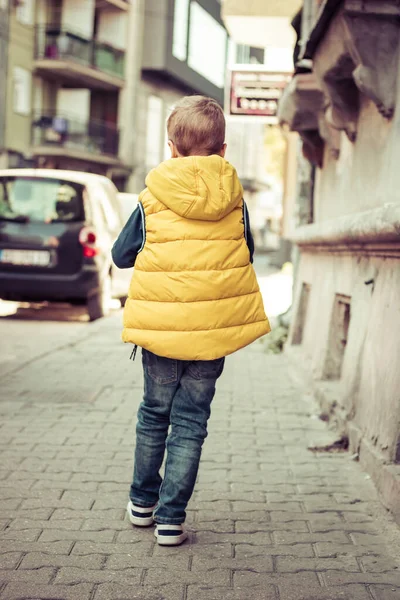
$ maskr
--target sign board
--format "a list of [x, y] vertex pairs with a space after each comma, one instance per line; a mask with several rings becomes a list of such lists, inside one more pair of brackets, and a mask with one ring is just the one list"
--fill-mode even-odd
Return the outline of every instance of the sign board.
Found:
[[277, 113], [279, 101], [286, 86], [292, 78], [292, 73], [287, 73], [266, 71], [262, 65], [237, 65], [228, 72], [228, 79], [225, 91], [225, 113], [231, 117], [256, 117], [270, 123], [277, 123]]

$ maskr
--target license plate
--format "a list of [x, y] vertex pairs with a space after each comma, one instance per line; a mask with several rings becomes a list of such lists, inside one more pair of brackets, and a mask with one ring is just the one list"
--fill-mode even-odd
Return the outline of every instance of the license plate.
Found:
[[0, 250], [0, 263], [5, 264], [9, 264], [23, 266], [29, 266], [46, 267], [50, 265], [51, 259], [50, 251], [19, 250], [9, 249]]

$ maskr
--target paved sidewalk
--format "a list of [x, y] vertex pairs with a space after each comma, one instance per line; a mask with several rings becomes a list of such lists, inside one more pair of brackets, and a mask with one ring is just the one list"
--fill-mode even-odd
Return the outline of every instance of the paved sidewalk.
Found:
[[230, 358], [218, 389], [196, 491], [189, 508], [190, 540], [179, 548], [159, 548], [155, 543], [152, 529], [136, 530], [126, 520], [125, 509], [132, 468], [135, 414], [141, 397], [140, 360], [129, 362], [129, 349], [118, 342], [120, 315], [86, 327], [85, 333], [29, 361], [1, 379], [0, 414], [0, 600], [328, 600], [400, 600], [399, 530], [379, 504], [371, 482], [347, 454], [314, 454], [306, 449], [309, 444], [326, 442], [330, 438], [310, 399], [291, 376], [284, 356], [266, 356], [260, 343]]

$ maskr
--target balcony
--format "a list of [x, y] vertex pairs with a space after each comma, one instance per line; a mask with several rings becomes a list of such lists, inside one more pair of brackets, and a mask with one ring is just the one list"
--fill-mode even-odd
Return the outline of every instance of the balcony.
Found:
[[103, 163], [114, 164], [118, 163], [119, 135], [117, 128], [98, 120], [80, 121], [72, 116], [52, 111], [47, 111], [36, 116], [32, 124], [32, 140], [33, 152], [35, 156], [63, 156]]
[[109, 45], [92, 39], [88, 39], [79, 34], [63, 28], [49, 25], [37, 27], [36, 35], [35, 62], [36, 71], [48, 79], [61, 79], [75, 86], [112, 90], [122, 88], [124, 83], [125, 52]]

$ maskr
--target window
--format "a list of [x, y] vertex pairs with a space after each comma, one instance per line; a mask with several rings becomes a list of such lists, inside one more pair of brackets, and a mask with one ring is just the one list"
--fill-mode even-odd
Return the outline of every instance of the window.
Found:
[[334, 304], [330, 330], [328, 349], [324, 369], [324, 378], [331, 380], [340, 379], [345, 351], [347, 344], [351, 312], [351, 298], [340, 294], [336, 294]]
[[171, 113], [171, 109], [167, 107], [164, 113], [163, 139], [162, 161], [163, 160], [167, 160], [171, 158], [171, 154], [170, 149], [168, 143], [169, 141], [167, 127], [166, 125], [169, 117]]
[[295, 325], [293, 330], [292, 339], [292, 345], [300, 345], [303, 340], [303, 335], [306, 322], [309, 299], [311, 287], [310, 284], [304, 283], [303, 282], [297, 310]]
[[17, 19], [21, 24], [26, 25], [34, 25], [34, 0], [21, 0], [17, 7], [16, 11], [16, 15]]
[[121, 50], [125, 50], [127, 46], [127, 29], [128, 13], [124, 11], [117, 12], [107, 11], [100, 11], [98, 15], [97, 41], [110, 45]]
[[158, 165], [161, 160], [162, 145], [163, 139], [162, 134], [164, 126], [163, 118], [164, 112], [163, 103], [162, 99], [156, 96], [150, 95], [147, 102], [147, 120], [146, 143], [146, 167], [152, 168]]
[[218, 87], [222, 89], [225, 84], [225, 76], [227, 53], [227, 33], [223, 26], [218, 23], [213, 17], [196, 2], [192, 2], [191, 5], [189, 35], [189, 52], [188, 63], [190, 67]]
[[30, 116], [31, 112], [31, 103], [32, 81], [32, 75], [30, 71], [20, 67], [14, 67], [13, 74], [13, 104], [15, 113], [25, 116]]
[[0, 220], [23, 222], [32, 221], [49, 223], [54, 222], [72, 222], [84, 220], [83, 209], [83, 186], [79, 184], [50, 178], [21, 178], [0, 178]]
[[249, 64], [250, 62], [250, 47], [246, 45], [238, 45], [237, 48], [237, 58], [236, 62], [240, 64]]
[[62, 28], [68, 31], [74, 31], [78, 28], [77, 32], [79, 39], [91, 39], [93, 35], [95, 16], [95, 4], [94, 0], [67, 0], [62, 3], [61, 20]]
[[97, 197], [100, 203], [101, 209], [104, 219], [104, 223], [106, 224], [109, 231], [117, 231], [119, 226], [119, 221], [118, 216], [110, 200], [109, 196], [107, 192], [104, 188], [102, 184], [98, 184]]
[[189, 9], [189, 0], [175, 0], [174, 22], [173, 37], [173, 47], [172, 52], [174, 57], [182, 61], [186, 61], [187, 57], [187, 37], [188, 31]]
[[297, 194], [297, 213], [298, 225], [314, 223], [314, 193], [315, 187], [316, 167], [300, 152], [298, 155], [298, 171]]

